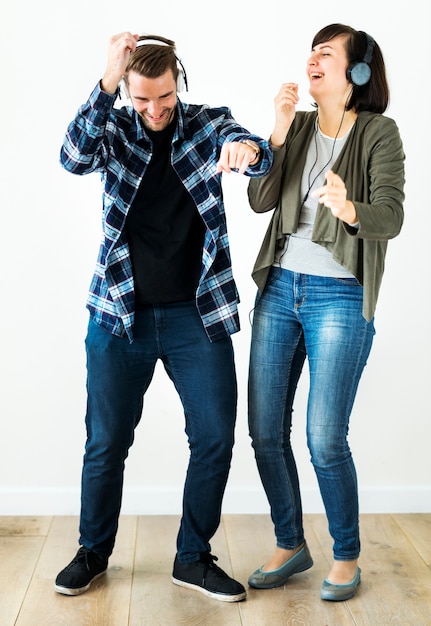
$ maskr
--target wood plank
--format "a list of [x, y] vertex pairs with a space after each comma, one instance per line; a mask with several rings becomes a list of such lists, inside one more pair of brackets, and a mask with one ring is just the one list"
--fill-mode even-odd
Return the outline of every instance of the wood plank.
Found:
[[431, 567], [431, 514], [397, 514], [393, 515], [394, 519], [406, 535], [425, 562], [430, 569]]
[[373, 625], [379, 616], [387, 621], [382, 623], [398, 623], [404, 626], [431, 626], [431, 573], [423, 560], [415, 550], [391, 515], [363, 515], [361, 519], [361, 533], [363, 540], [363, 549], [361, 559], [363, 566], [367, 596], [372, 594], [378, 601], [367, 606], [368, 614], [373, 616]]
[[1, 536], [0, 541], [0, 625], [5, 626], [13, 626], [19, 614], [23, 599], [27, 592], [40, 554], [44, 543], [45, 537], [11, 536]]
[[48, 534], [52, 521], [52, 516], [2, 516], [0, 519], [0, 536], [45, 536]]
[[256, 590], [247, 588], [247, 577], [269, 557], [275, 542], [272, 523], [268, 515], [223, 515], [221, 527], [212, 541], [212, 552], [219, 557], [219, 565], [246, 586], [249, 598], [242, 603], [224, 603], [174, 585], [171, 578], [179, 516], [121, 516], [115, 551], [110, 560], [107, 576], [94, 583], [89, 591], [81, 596], [70, 597], [55, 593], [53, 587], [55, 576], [71, 559], [77, 550], [78, 517], [0, 517], [0, 626], [159, 626], [345, 626], [431, 626], [430, 514], [381, 515], [361, 515], [362, 554], [360, 560], [362, 583], [356, 596], [347, 602], [335, 603], [321, 601], [319, 594], [321, 581], [328, 573], [332, 560], [332, 544], [325, 515], [306, 515], [304, 519], [305, 534], [314, 560], [314, 568], [290, 578], [284, 587], [271, 590]]
[[[241, 622], [238, 609], [238, 603], [228, 603], [211, 599], [198, 592], [175, 585], [171, 580], [173, 563], [176, 551], [176, 538], [179, 526], [179, 516], [146, 516], [139, 518], [135, 566], [130, 613], [130, 626], [201, 626], [240, 626]], [[212, 541], [212, 553], [219, 557], [219, 565], [232, 576], [226, 539], [222, 526]]]
[[51, 624], [58, 626], [126, 626], [128, 621], [134, 549], [136, 538], [136, 517], [121, 517], [114, 553], [110, 560], [107, 575], [94, 582], [89, 590], [80, 596], [71, 597], [56, 593], [53, 588], [54, 581], [57, 574], [73, 557], [78, 547], [77, 542], [78, 517], [67, 517], [55, 518], [49, 535], [39, 560], [31, 586], [24, 600], [16, 626], [29, 626]]

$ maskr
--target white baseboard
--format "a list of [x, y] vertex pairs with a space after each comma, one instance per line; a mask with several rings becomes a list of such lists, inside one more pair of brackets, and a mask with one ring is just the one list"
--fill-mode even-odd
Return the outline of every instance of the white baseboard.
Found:
[[[80, 507], [80, 494], [79, 489], [66, 488], [62, 489], [48, 488], [0, 488], [0, 515], [78, 515]], [[360, 491], [360, 513], [431, 513], [431, 485], [423, 487], [394, 487], [366, 488]], [[122, 515], [168, 515], [181, 513], [182, 490], [174, 488], [152, 488], [130, 487], [124, 489]], [[231, 487], [226, 490], [223, 506], [223, 514], [267, 514], [269, 509], [265, 494], [260, 487]], [[305, 514], [324, 513], [320, 494], [316, 489], [302, 490], [303, 508]]]

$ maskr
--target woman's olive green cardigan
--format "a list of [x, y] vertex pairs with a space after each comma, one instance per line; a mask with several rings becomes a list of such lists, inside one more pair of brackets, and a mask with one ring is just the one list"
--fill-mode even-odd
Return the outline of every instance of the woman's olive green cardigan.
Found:
[[[334, 259], [356, 277], [364, 288], [363, 314], [368, 321], [373, 317], [383, 274], [387, 242], [399, 234], [403, 221], [404, 181], [404, 163], [405, 157], [399, 131], [394, 120], [379, 114], [361, 111], [332, 170], [344, 180], [347, 190], [347, 199], [354, 203], [359, 221], [359, 228], [353, 228], [334, 217], [329, 209], [319, 204], [317, 210], [312, 236], [312, 241], [329, 249]], [[250, 205], [255, 212], [265, 212], [275, 208], [252, 273], [259, 290], [263, 291], [270, 269], [274, 261], [276, 249], [282, 248], [287, 234], [296, 232], [302, 200], [301, 193], [301, 181], [308, 147], [314, 136], [317, 112], [297, 112], [283, 147], [279, 149], [274, 148], [274, 165], [269, 174], [262, 178], [250, 179], [248, 191]]]

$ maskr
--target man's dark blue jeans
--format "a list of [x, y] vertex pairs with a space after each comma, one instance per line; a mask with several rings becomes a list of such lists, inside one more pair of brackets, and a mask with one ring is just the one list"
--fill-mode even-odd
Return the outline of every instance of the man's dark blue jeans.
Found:
[[[186, 433], [190, 450], [190, 457], [184, 488], [182, 517], [177, 540], [177, 557], [180, 562], [194, 562], [200, 554], [210, 552], [210, 540], [219, 526], [222, 502], [231, 462], [237, 402], [237, 383], [231, 337], [211, 343], [208, 339], [194, 301], [146, 307], [136, 313], [133, 342], [110, 334], [90, 319], [86, 341], [87, 359], [87, 388], [88, 396], [86, 420], [87, 436], [82, 476], [80, 543], [91, 550], [109, 556], [113, 550], [121, 505], [125, 459], [134, 440], [134, 431], [141, 418], [144, 395], [151, 382], [157, 361], [161, 360], [180, 397], [184, 409]], [[164, 446], [164, 440], [151, 442], [160, 448], [160, 464], [169, 463]], [[150, 471], [143, 460], [143, 471]], [[162, 408], [164, 400], [163, 395], [159, 400]]]

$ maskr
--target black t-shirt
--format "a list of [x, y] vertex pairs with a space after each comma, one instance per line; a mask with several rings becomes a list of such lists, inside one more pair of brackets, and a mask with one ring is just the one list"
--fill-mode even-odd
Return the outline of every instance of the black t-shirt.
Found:
[[171, 165], [170, 157], [172, 136], [175, 129], [175, 121], [162, 131], [145, 130], [153, 143], [153, 155], [126, 219], [126, 232], [131, 254], [135, 286], [135, 303], [137, 308], [141, 305], [174, 302], [194, 299], [201, 271], [201, 261], [205, 227], [193, 200]]

